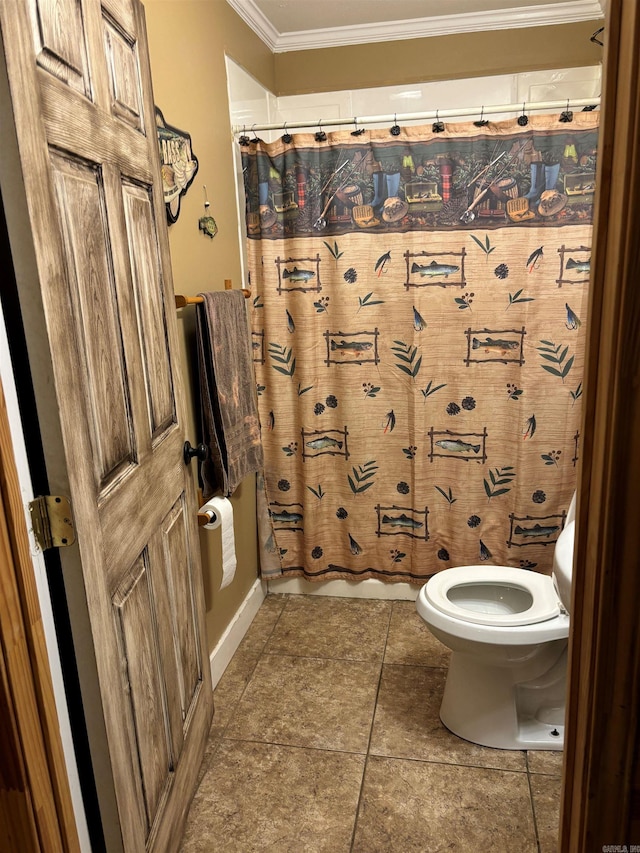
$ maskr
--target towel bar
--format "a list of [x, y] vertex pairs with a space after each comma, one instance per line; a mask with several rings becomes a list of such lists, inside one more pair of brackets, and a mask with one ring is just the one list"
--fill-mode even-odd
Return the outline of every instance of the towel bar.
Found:
[[[180, 294], [175, 294], [175, 298], [176, 308], [181, 308], [187, 305], [202, 303], [203, 301], [202, 297], [198, 296], [187, 296]], [[251, 296], [251, 290], [243, 288], [241, 291], [246, 299]], [[227, 279], [225, 282], [225, 290], [232, 290], [232, 281]]]

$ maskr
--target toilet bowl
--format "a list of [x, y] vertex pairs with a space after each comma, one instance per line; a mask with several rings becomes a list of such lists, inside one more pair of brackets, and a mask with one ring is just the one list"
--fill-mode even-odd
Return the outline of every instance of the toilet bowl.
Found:
[[416, 603], [417, 610], [433, 634], [452, 651], [440, 713], [443, 724], [458, 736], [481, 745], [498, 748], [559, 750], [563, 748], [569, 612], [575, 524], [573, 501], [567, 523], [559, 536], [554, 553], [554, 571], [551, 577], [518, 568], [495, 566], [468, 566], [446, 569], [434, 576], [421, 588]]

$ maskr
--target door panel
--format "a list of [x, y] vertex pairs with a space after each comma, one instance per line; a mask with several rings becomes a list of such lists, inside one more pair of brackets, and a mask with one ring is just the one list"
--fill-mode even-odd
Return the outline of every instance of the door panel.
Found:
[[107, 230], [105, 192], [98, 167], [83, 164], [58, 155], [52, 155], [52, 168], [57, 194], [59, 220], [63, 230], [70, 303], [73, 307], [80, 361], [78, 374], [86, 395], [97, 494], [105, 490], [123, 466], [132, 464], [135, 458], [130, 414], [129, 391], [124, 364], [122, 338], [113, 273], [109, 260], [109, 235]]
[[[94, 756], [105, 746], [110, 778], [97, 781], [106, 788], [101, 802], [115, 801], [122, 849], [166, 853], [176, 849], [197, 776], [212, 713], [212, 695], [204, 628], [204, 606], [193, 483], [183, 460], [183, 397], [177, 361], [177, 332], [142, 6], [134, 0], [8, 0], [0, 4], [0, 18], [38, 280], [19, 285], [23, 311], [40, 312], [47, 342], [27, 338], [30, 351], [40, 353], [35, 390], [55, 397], [40, 413], [50, 482], [71, 494], [78, 545], [60, 552], [72, 605], [72, 624], [90, 624], [90, 665], [81, 667], [84, 682], [94, 679], [100, 696], [97, 707], [85, 698]], [[100, 713], [102, 733], [91, 734], [91, 718]], [[77, 655], [84, 654], [84, 638], [77, 643]]]
[[163, 695], [160, 651], [158, 641], [158, 628], [153, 619], [154, 610], [150, 578], [149, 555], [147, 549], [123, 577], [113, 596], [113, 602], [118, 622], [120, 646], [123, 657], [123, 681], [121, 688], [128, 698], [130, 718], [133, 722], [135, 749], [140, 761], [140, 770], [145, 810], [145, 832], [148, 833], [157, 811], [158, 803], [167, 780], [170, 764], [169, 747], [166, 735], [163, 702], [157, 700]]
[[159, 637], [162, 659], [166, 662], [164, 667], [167, 696], [167, 721], [171, 753], [170, 760], [173, 764], [180, 760], [184, 737], [183, 727], [184, 715], [183, 690], [176, 629], [177, 625], [172, 604], [172, 592], [167, 564], [167, 554], [165, 543], [167, 530], [172, 528], [174, 520], [182, 514], [182, 502], [180, 499], [162, 523], [159, 536], [154, 539], [149, 548], [151, 562], [154, 567], [153, 575], [158, 605], [157, 617], [160, 628]]
[[88, 96], [90, 91], [88, 80], [86, 54], [81, 7], [77, 0], [30, 0], [32, 22], [37, 61], [40, 66], [76, 90]]
[[156, 229], [149, 189], [125, 183], [123, 187], [123, 198], [133, 285], [136, 301], [139, 337], [144, 369], [151, 437], [155, 442], [174, 421], [174, 390], [171, 384], [170, 356], [167, 347], [167, 336], [162, 295], [162, 283], [159, 272], [159, 255], [156, 237]]
[[199, 686], [201, 664], [197, 639], [197, 622], [194, 617], [194, 593], [191, 578], [192, 572], [184, 572], [184, 566], [190, 562], [187, 521], [185, 511], [185, 502], [182, 498], [174, 507], [162, 526], [162, 537], [164, 564], [169, 592], [173, 630], [170, 635], [177, 640], [176, 653], [179, 671], [179, 684], [181, 688], [180, 702], [182, 710], [182, 719], [185, 724]]
[[119, 28], [110, 16], [103, 12], [103, 21], [106, 56], [107, 56], [110, 90], [112, 98], [112, 113], [138, 130], [143, 131], [142, 98], [136, 40]]

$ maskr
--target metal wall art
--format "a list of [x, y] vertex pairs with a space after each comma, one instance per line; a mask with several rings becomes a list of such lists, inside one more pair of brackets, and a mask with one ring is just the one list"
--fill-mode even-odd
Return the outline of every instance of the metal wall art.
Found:
[[198, 161], [192, 150], [191, 138], [189, 134], [166, 123], [162, 111], [156, 106], [156, 122], [160, 155], [163, 191], [169, 225], [175, 223], [179, 215], [182, 196], [186, 194], [198, 170]]

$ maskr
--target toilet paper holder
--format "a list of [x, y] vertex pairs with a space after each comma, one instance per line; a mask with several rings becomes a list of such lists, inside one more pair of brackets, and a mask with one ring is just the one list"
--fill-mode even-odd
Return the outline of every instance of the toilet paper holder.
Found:
[[198, 512], [197, 517], [199, 527], [203, 527], [208, 524], [217, 522], [217, 515], [212, 509], [207, 512]]

